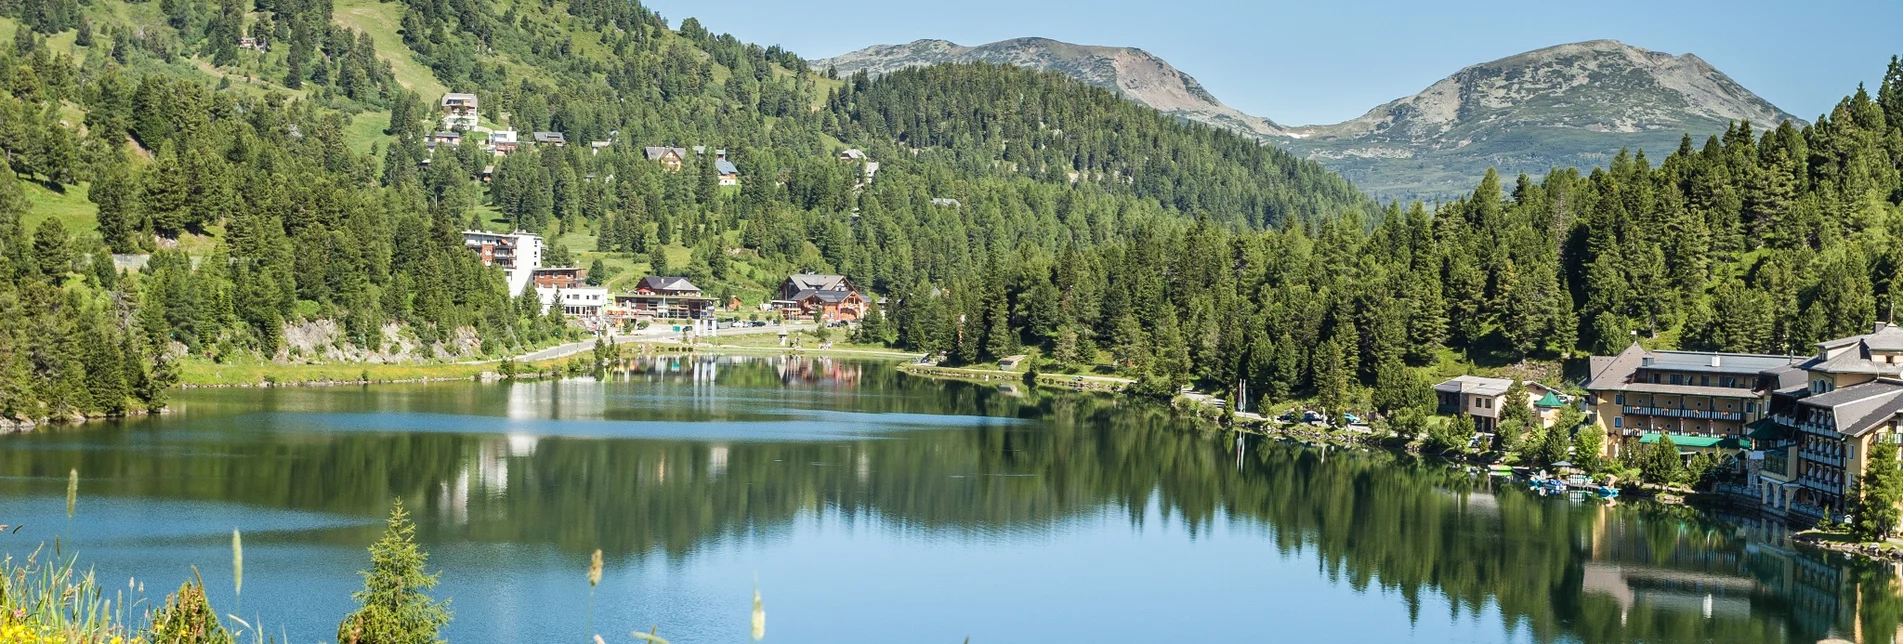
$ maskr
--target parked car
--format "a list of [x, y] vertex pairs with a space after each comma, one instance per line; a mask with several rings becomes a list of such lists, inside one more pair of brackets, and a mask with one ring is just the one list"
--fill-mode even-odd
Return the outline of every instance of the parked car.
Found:
[[1277, 420], [1284, 422], [1295, 422], [1297, 415], [1295, 411], [1290, 410], [1276, 417]]
[[1346, 422], [1351, 425], [1358, 425], [1363, 423], [1362, 419], [1353, 413], [1344, 413], [1343, 417]]
[[1314, 411], [1304, 411], [1302, 418], [1304, 422], [1313, 423], [1325, 421], [1325, 417], [1319, 413]]

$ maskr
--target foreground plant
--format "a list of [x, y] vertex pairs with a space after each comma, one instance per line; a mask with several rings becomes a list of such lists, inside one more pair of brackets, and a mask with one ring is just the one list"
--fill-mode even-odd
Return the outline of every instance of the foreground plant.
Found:
[[372, 561], [371, 569], [362, 572], [365, 579], [364, 589], [352, 595], [360, 607], [340, 623], [337, 639], [340, 644], [431, 644], [442, 641], [438, 631], [452, 619], [447, 601], [436, 602], [426, 592], [438, 582], [438, 576], [425, 572], [427, 556], [414, 542], [415, 528], [399, 498], [393, 506], [384, 535], [369, 548]]
[[193, 578], [184, 583], [176, 593], [168, 597], [165, 605], [153, 619], [149, 636], [151, 644], [232, 644], [233, 638], [219, 622], [216, 612], [209, 603], [201, 578], [194, 574]]
[[107, 597], [91, 572], [78, 573], [73, 559], [45, 563], [37, 562], [37, 552], [18, 563], [11, 556], [0, 560], [0, 642], [7, 644], [61, 644], [72, 642], [123, 644], [140, 641], [124, 623], [124, 601], [115, 602]]

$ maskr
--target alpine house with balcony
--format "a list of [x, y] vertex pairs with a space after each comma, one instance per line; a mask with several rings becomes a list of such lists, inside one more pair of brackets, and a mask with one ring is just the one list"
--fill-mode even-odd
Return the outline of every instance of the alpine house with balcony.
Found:
[[[1783, 380], [1777, 370], [1789, 368], [1801, 359], [1797, 357], [1753, 354], [1648, 350], [1635, 343], [1616, 356], [1594, 356], [1589, 361], [1590, 377], [1586, 384], [1595, 421], [1611, 436], [1643, 438], [1648, 435], [1739, 438], [1745, 426], [1767, 413], [1763, 403], [1768, 392], [1780, 388]], [[1614, 451], [1621, 441], [1611, 441]]]

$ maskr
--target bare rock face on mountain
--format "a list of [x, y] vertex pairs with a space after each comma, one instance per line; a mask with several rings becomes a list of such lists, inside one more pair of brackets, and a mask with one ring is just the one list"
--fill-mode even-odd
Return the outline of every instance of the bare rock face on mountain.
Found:
[[1248, 115], [1224, 105], [1192, 77], [1144, 50], [1132, 48], [1077, 45], [1041, 38], [1021, 38], [972, 47], [961, 46], [945, 40], [922, 40], [900, 45], [878, 45], [832, 58], [811, 61], [815, 69], [835, 68], [842, 76], [864, 70], [873, 76], [910, 67], [952, 63], [982, 62], [1012, 65], [1064, 74], [1118, 93], [1135, 102], [1179, 118], [1223, 127], [1259, 137], [1281, 134], [1282, 127], [1265, 118]]
[[1675, 148], [1687, 132], [1698, 145], [1709, 135], [1722, 133], [1730, 122], [1747, 120], [1762, 129], [1795, 118], [1746, 89], [1695, 55], [1673, 55], [1605, 40], [1555, 46], [1467, 67], [1414, 95], [1379, 106], [1360, 117], [1340, 124], [1289, 128], [1281, 145], [1337, 169], [1368, 191], [1383, 196], [1440, 196], [1461, 190], [1489, 166], [1509, 176], [1521, 172], [1540, 174], [1555, 166], [1589, 167], [1603, 163], [1620, 148], [1644, 149], [1657, 158]]
[[1794, 117], [1756, 95], [1693, 54], [1671, 55], [1605, 39], [1550, 47], [1464, 68], [1417, 94], [1386, 103], [1353, 120], [1338, 124], [1289, 127], [1227, 107], [1188, 75], [1141, 49], [1074, 45], [1041, 38], [1023, 38], [969, 48], [939, 39], [877, 46], [813, 63], [816, 68], [834, 67], [843, 75], [863, 70], [875, 75], [912, 66], [978, 61], [1015, 65], [1065, 74], [1119, 92], [1128, 99], [1184, 119], [1232, 129], [1306, 156], [1338, 171], [1377, 198], [1446, 198], [1468, 191], [1489, 166], [1507, 175], [1544, 173], [1555, 166], [1587, 168], [1606, 163], [1620, 148], [1643, 149], [1657, 158], [1676, 148], [1682, 136], [1690, 133], [1696, 145], [1743, 119], [1762, 129]]

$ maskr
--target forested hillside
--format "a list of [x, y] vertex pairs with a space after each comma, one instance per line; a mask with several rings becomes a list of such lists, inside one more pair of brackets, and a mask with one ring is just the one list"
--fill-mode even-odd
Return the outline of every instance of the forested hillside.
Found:
[[[1345, 182], [1315, 166], [1222, 132], [1179, 124], [1062, 77], [980, 66], [897, 76], [887, 83], [824, 78], [791, 53], [713, 34], [689, 18], [675, 29], [637, 3], [194, 1], [0, 1], [0, 26], [15, 34], [0, 60], [0, 147], [8, 162], [0, 183], [2, 323], [1, 369], [16, 375], [0, 395], [0, 417], [23, 419], [119, 413], [142, 402], [153, 406], [181, 363], [446, 360], [496, 356], [576, 335], [527, 296], [509, 297], [498, 274], [461, 246], [460, 228], [529, 229], [552, 240], [548, 263], [591, 264], [610, 286], [624, 286], [644, 273], [685, 273], [715, 291], [757, 298], [793, 269], [845, 272], [876, 293], [971, 280], [1014, 255], [1093, 249], [1138, 230], [1171, 231], [1198, 217], [1238, 228], [1321, 221], [1373, 207]], [[442, 88], [482, 96], [475, 142], [494, 129], [562, 132], [575, 145], [531, 147], [502, 159], [473, 146], [426, 146]], [[711, 154], [695, 154], [681, 172], [667, 172], [640, 155], [651, 144], [725, 150], [744, 176], [738, 188], [715, 183]], [[865, 149], [883, 166], [875, 182], [835, 156], [848, 145]]]
[[1875, 98], [1861, 88], [1813, 126], [1756, 132], [1745, 122], [1698, 145], [1688, 137], [1660, 163], [1622, 150], [1606, 169], [1556, 170], [1539, 179], [1521, 176], [1505, 185], [1490, 171], [1469, 196], [1429, 212], [1421, 204], [1391, 205], [1370, 232], [1354, 217], [1264, 232], [1234, 232], [1206, 219], [1191, 227], [1144, 226], [1096, 248], [1068, 247], [1060, 252], [1020, 251], [994, 258], [978, 274], [954, 281], [942, 297], [923, 281], [902, 293], [892, 336], [903, 346], [946, 352], [959, 363], [989, 360], [1040, 345], [1061, 363], [1088, 363], [1105, 349], [1118, 368], [1144, 377], [1145, 389], [1162, 394], [1191, 379], [1224, 389], [1247, 377], [1254, 393], [1272, 401], [1313, 394], [1325, 408], [1432, 409], [1433, 396], [1419, 367], [1452, 360], [1494, 365], [1616, 351], [1637, 339], [1652, 346], [1804, 354], [1819, 340], [1866, 332], [1875, 319], [1891, 319], [1903, 285], [1903, 64], [1893, 60]]

